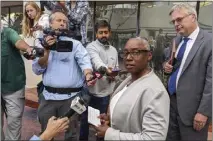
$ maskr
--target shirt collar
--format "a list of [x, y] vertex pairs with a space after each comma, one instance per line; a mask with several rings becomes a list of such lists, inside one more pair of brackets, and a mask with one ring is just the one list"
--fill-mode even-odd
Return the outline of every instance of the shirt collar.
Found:
[[197, 37], [200, 30], [198, 26], [197, 27], [188, 37], [190, 40], [195, 40]]
[[109, 45], [105, 45], [98, 41], [100, 40], [96, 39], [97, 44], [98, 44], [103, 47], [108, 48], [110, 47], [110, 43]]

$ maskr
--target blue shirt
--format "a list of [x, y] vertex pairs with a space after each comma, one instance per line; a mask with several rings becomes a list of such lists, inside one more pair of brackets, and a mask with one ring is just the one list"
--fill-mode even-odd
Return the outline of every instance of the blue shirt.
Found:
[[[43, 74], [43, 85], [58, 88], [78, 88], [83, 86], [84, 84], [84, 80], [85, 80], [83, 72], [86, 69], [92, 69], [92, 67], [89, 54], [80, 42], [76, 40], [72, 39], [68, 37], [60, 37], [60, 40], [68, 41], [72, 41], [73, 43], [73, 48], [72, 52], [61, 52], [53, 51], [51, 50], [49, 55], [47, 67], [43, 68], [38, 64], [38, 62], [39, 58], [36, 58], [33, 62], [32, 67], [33, 71], [36, 75], [40, 75]], [[48, 100], [63, 100], [68, 99], [76, 95], [77, 93], [78, 92], [73, 93], [65, 94], [50, 93], [44, 89], [43, 94], [45, 99]]]
[[30, 140], [31, 141], [36, 140], [37, 141], [41, 141], [41, 139], [37, 136], [35, 135], [31, 137]]

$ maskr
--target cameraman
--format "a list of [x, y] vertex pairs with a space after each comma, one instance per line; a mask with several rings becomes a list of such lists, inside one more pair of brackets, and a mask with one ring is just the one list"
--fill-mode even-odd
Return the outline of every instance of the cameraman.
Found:
[[[92, 72], [92, 68], [89, 55], [86, 50], [79, 41], [63, 36], [59, 36], [58, 39], [65, 41], [70, 41], [73, 43], [72, 52], [59, 52], [52, 50], [56, 44], [56, 36], [48, 35], [43, 37], [46, 44], [45, 49], [44, 56], [40, 58], [36, 58], [33, 62], [33, 70], [35, 74], [39, 75], [43, 74], [43, 80], [44, 88], [43, 92], [40, 96], [40, 104], [38, 110], [38, 117], [41, 124], [42, 132], [46, 129], [47, 123], [49, 118], [53, 116], [58, 117], [62, 116], [70, 109], [70, 105], [75, 96], [79, 95], [81, 92], [85, 92], [83, 88], [84, 84], [84, 81], [86, 81], [88, 86], [94, 85], [95, 80], [90, 81], [93, 77]], [[51, 14], [49, 19], [50, 21], [50, 27], [52, 30], [61, 29], [67, 29], [68, 25], [68, 20], [66, 16], [62, 11], [56, 11]], [[71, 128], [65, 133], [65, 140], [71, 140]]]

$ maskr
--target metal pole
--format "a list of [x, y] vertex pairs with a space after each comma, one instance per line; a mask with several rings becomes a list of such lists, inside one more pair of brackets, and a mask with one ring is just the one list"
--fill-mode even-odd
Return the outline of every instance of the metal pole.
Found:
[[96, 15], [96, 1], [93, 1], [93, 11], [94, 9], [93, 14], [93, 40], [97, 39], [96, 38], [95, 33], [95, 29]]
[[140, 7], [141, 3], [142, 2], [138, 1], [138, 5], [137, 14], [137, 23], [136, 27], [137, 25], [136, 30], [136, 36], [139, 36], [140, 32]]
[[197, 18], [198, 21], [200, 7], [200, 1], [197, 1], [196, 6]]

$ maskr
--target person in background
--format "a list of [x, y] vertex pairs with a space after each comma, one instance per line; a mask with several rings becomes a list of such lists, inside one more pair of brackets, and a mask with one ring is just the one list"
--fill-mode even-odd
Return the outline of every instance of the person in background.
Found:
[[49, 16], [48, 14], [44, 14], [39, 7], [35, 2], [30, 1], [25, 4], [24, 9], [25, 12], [23, 17], [22, 26], [22, 35], [24, 39], [31, 38], [33, 38], [33, 43], [32, 40], [28, 43], [31, 45], [39, 46], [39, 40], [35, 40], [38, 41], [34, 44], [35, 39], [42, 38], [43, 36], [43, 29], [48, 28], [49, 26]]
[[[49, 27], [49, 15], [47, 14], [43, 14], [43, 13], [39, 7], [35, 2], [31, 1], [32, 2], [26, 2], [24, 7], [24, 11], [22, 23], [22, 37], [27, 44], [31, 46], [35, 46], [40, 47], [40, 42], [38, 38], [44, 37], [43, 36], [43, 32], [42, 30]], [[27, 60], [25, 57], [24, 59], [26, 75], [26, 87], [29, 88], [34, 88], [41, 80], [42, 79], [41, 76], [36, 76], [32, 71], [32, 60]]]
[[153, 67], [155, 72], [160, 78], [162, 81], [163, 70], [162, 63], [164, 62], [163, 57], [165, 42], [165, 34], [163, 33], [163, 29], [160, 28], [159, 31], [159, 33], [156, 38], [156, 44], [155, 48], [153, 52]]
[[87, 0], [69, 0], [71, 1], [67, 1], [65, 6], [68, 10], [68, 18], [71, 22], [72, 20], [72, 24], [80, 26], [80, 31], [82, 38], [81, 42], [85, 47], [87, 43], [87, 36], [86, 25], [87, 19], [90, 14], [89, 3]]
[[124, 65], [127, 70], [131, 75], [122, 82], [111, 96], [109, 107], [107, 115], [103, 114], [100, 115], [101, 122], [102, 124], [98, 126], [93, 126], [96, 130], [96, 136], [100, 137], [104, 137], [105, 140], [164, 140], [166, 139], [169, 123], [169, 106], [170, 102], [168, 94], [164, 86], [161, 81], [156, 75], [152, 69], [148, 65], [151, 60], [152, 56], [149, 45], [148, 41], [144, 38], [137, 37], [129, 39], [126, 44], [123, 52], [124, 60]]
[[172, 7], [169, 14], [171, 17], [171, 23], [173, 24], [178, 35], [175, 39], [175, 43], [177, 44], [176, 49], [175, 56], [168, 60], [163, 64], [164, 72], [170, 75], [168, 83], [168, 90], [170, 97], [171, 104], [170, 105], [170, 121], [168, 133], [167, 140], [207, 140], [208, 134], [208, 128], [210, 123], [212, 119], [212, 35], [207, 32], [203, 30], [198, 26], [197, 15], [195, 8], [190, 5], [186, 3], [179, 3]]
[[[99, 71], [101, 68], [105, 68], [106, 72], [107, 75], [103, 76], [102, 78], [97, 80], [95, 85], [91, 87], [88, 87], [91, 98], [89, 105], [90, 106], [96, 109], [100, 110], [100, 113], [106, 113], [109, 102], [110, 96], [113, 92], [116, 83], [115, 80], [115, 76], [118, 74], [115, 72], [113, 72], [113, 70], [118, 68], [118, 54], [116, 48], [110, 45], [109, 41], [111, 33], [111, 28], [110, 24], [106, 21], [102, 20], [97, 22], [95, 26], [96, 36], [96, 40], [88, 44], [86, 48], [91, 58], [91, 60], [93, 67], [95, 71]], [[80, 135], [79, 140], [88, 140], [89, 131], [88, 118], [87, 111], [82, 114], [81, 118]]]
[[[3, 28], [1, 24], [1, 96], [2, 98], [5, 102], [5, 106], [6, 110], [2, 111], [1, 117], [2, 123], [2, 134], [1, 139], [4, 140], [20, 140], [21, 138], [22, 116], [23, 116], [25, 101], [25, 87], [26, 81], [25, 68], [23, 60], [20, 51], [23, 51], [29, 53], [27, 54], [31, 54], [32, 48], [23, 40], [21, 38], [17, 33], [17, 32], [10, 28], [4, 27]], [[6, 119], [7, 121], [5, 127], [6, 125], [5, 134], [3, 131], [4, 121], [4, 116], [5, 112], [3, 111], [6, 111], [6, 115], [7, 115]]]
[[58, 2], [54, 1], [48, 0], [50, 1], [43, 1], [42, 3], [47, 9], [52, 11], [56, 8], [58, 9], [62, 9], [67, 15], [69, 20], [70, 30], [73, 30], [73, 26], [75, 25], [74, 29], [75, 31], [77, 27], [78, 29], [76, 30], [80, 30], [80, 33], [82, 37], [81, 42], [85, 47], [87, 43], [87, 37], [86, 24], [88, 16], [89, 14], [90, 16], [89, 2], [86, 0], [79, 0], [57, 1]]

